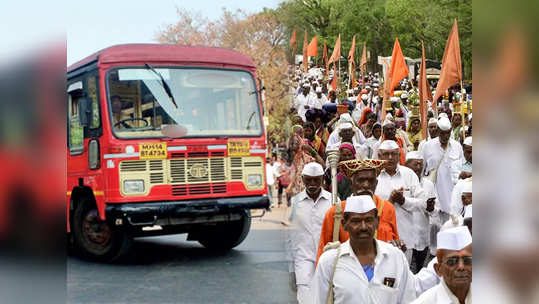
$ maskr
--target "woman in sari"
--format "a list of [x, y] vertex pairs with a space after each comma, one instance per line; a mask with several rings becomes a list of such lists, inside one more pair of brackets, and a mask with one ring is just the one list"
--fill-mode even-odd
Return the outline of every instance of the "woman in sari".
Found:
[[421, 129], [420, 119], [416, 116], [411, 116], [410, 119], [407, 130], [407, 135], [409, 140], [413, 146], [413, 150], [417, 150], [420, 142], [424, 139], [422, 134]]
[[372, 133], [372, 128], [374, 124], [376, 121], [376, 115], [372, 110], [372, 109], [368, 107], [363, 110], [363, 112], [361, 118], [358, 123], [359, 127], [365, 138], [367, 138], [371, 137]]

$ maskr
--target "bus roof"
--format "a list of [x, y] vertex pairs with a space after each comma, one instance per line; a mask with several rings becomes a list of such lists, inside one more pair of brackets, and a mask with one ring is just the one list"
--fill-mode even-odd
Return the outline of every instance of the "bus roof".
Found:
[[193, 46], [184, 46], [165, 44], [122, 44], [109, 47], [101, 50], [69, 66], [67, 70], [69, 72], [98, 60], [101, 63], [132, 62], [168, 62], [175, 61], [179, 62], [225, 64], [244, 66], [254, 68], [254, 63], [250, 57], [233, 50], [215, 47]]

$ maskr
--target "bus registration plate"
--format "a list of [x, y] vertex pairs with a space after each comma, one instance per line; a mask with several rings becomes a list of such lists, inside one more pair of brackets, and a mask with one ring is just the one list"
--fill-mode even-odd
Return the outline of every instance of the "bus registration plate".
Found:
[[249, 140], [229, 140], [228, 143], [228, 156], [246, 156], [250, 155], [250, 147]]
[[167, 157], [167, 144], [162, 142], [160, 143], [140, 143], [139, 145], [140, 159], [166, 159]]

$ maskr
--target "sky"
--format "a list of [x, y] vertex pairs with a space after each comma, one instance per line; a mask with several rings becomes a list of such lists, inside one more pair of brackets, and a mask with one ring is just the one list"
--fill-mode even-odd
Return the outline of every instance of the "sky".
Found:
[[23, 57], [51, 44], [66, 44], [67, 50], [67, 66], [97, 51], [112, 45], [126, 43], [154, 43], [157, 31], [165, 25], [175, 23], [177, 15], [176, 7], [185, 8], [191, 11], [200, 12], [203, 16], [214, 20], [220, 18], [223, 6], [232, 11], [241, 9], [249, 13], [261, 11], [263, 7], [274, 8], [283, 0], [187, 0], [103, 0], [81, 1], [63, 0], [41, 1], [19, 0], [6, 3], [0, 11], [0, 17], [3, 25], [0, 31], [0, 61], [10, 61], [14, 57]]
[[153, 43], [158, 30], [168, 24], [175, 23], [177, 15], [175, 7], [180, 7], [197, 12], [210, 19], [217, 19], [221, 16], [222, 8], [225, 7], [229, 10], [241, 9], [252, 13], [261, 11], [263, 7], [275, 8], [280, 0], [252, 0], [246, 1], [222, 0], [216, 1], [206, 0], [184, 1], [172, 0], [138, 1], [92, 0], [90, 6], [80, 7], [81, 13], [68, 16], [67, 39], [67, 64], [69, 65], [99, 50], [112, 45], [124, 43]]

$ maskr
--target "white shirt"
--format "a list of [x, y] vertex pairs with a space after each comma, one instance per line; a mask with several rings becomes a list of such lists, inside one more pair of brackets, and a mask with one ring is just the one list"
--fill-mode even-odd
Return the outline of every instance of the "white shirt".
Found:
[[[442, 278], [440, 283], [434, 287], [428, 290], [424, 293], [418, 298], [411, 303], [415, 304], [429, 304], [433, 303], [440, 304], [458, 304], [460, 303], [458, 299], [449, 289]], [[465, 304], [472, 304], [472, 285], [470, 285], [469, 291], [465, 299]]]
[[308, 105], [310, 96], [308, 93], [306, 97], [303, 93], [300, 93], [296, 98], [294, 103], [294, 107], [297, 111], [299, 116], [301, 116], [302, 120], [305, 121], [306, 121], [305, 114], [307, 110], [307, 109], [304, 108], [305, 105]]
[[307, 195], [305, 189], [292, 198], [292, 203], [295, 207], [295, 211], [292, 222], [293, 226], [290, 231], [291, 235], [291, 241], [292, 256], [297, 284], [309, 284], [314, 274], [318, 245], [320, 239], [321, 229], [325, 214], [331, 207], [331, 193], [322, 189], [320, 194], [316, 201]]
[[323, 93], [319, 99], [317, 95], [314, 96], [314, 98], [309, 99], [309, 105], [311, 109], [314, 108], [322, 109], [322, 106], [327, 103], [328, 103], [328, 99], [327, 98]]
[[275, 181], [274, 172], [274, 168], [270, 163], [266, 163], [266, 180], [268, 185], [273, 185]]
[[[356, 135], [352, 137], [352, 142], [354, 146], [357, 144], [362, 145], [366, 143], [366, 139], [363, 134], [359, 128], [354, 128]], [[337, 127], [336, 129], [332, 131], [328, 139], [328, 143], [327, 146], [334, 146], [338, 143], [340, 142], [340, 138]]]
[[437, 257], [435, 257], [428, 263], [427, 267], [422, 268], [415, 276], [414, 274], [415, 280], [415, 284], [416, 294], [418, 297], [426, 291], [436, 286], [440, 282], [440, 278], [435, 271], [434, 264], [438, 263]]
[[281, 176], [280, 175], [279, 170], [278, 170], [281, 165], [282, 164], [278, 161], [276, 161], [275, 163], [274, 161], [273, 168], [273, 174], [275, 178], [276, 179]]
[[[340, 245], [340, 252], [333, 281], [334, 295], [334, 304], [365, 304], [378, 303], [382, 304], [409, 303], [416, 298], [414, 278], [409, 269], [408, 263], [402, 251], [391, 245], [382, 241], [376, 240], [377, 253], [374, 263], [374, 274], [370, 283], [360, 263], [350, 245], [350, 240]], [[334, 263], [337, 256], [338, 249], [331, 249], [321, 255], [311, 286], [314, 304], [326, 304], [330, 286]], [[395, 279], [393, 287], [384, 286], [385, 278]]]
[[368, 158], [372, 158], [374, 153], [374, 148], [375, 144], [380, 140], [378, 139], [377, 139], [373, 136], [372, 136], [367, 139], [366, 144], [367, 145], [369, 149], [368, 154]]
[[469, 179], [464, 179], [466, 180], [459, 180], [455, 186], [454, 187], [451, 196], [451, 213], [463, 216], [464, 214], [464, 207], [462, 201], [462, 194], [463, 188], [465, 184]]
[[459, 181], [459, 177], [461, 172], [467, 172], [472, 173], [472, 163], [469, 162], [464, 158], [459, 161], [454, 163], [453, 162], [452, 172], [452, 176], [453, 182], [455, 185]]
[[391, 177], [384, 168], [378, 176], [378, 183], [376, 189], [375, 194], [384, 200], [388, 200], [392, 191], [401, 188], [409, 189], [403, 192], [405, 203], [401, 205], [397, 203], [393, 203], [396, 213], [397, 227], [400, 237], [409, 249], [414, 248], [417, 240], [416, 231], [414, 224], [414, 212], [420, 210], [422, 211], [426, 209], [426, 200], [424, 197], [423, 190], [419, 184], [419, 180], [414, 171], [405, 166], [397, 165], [396, 173]]
[[426, 211], [426, 201], [430, 198], [437, 197], [434, 184], [429, 180], [423, 177], [420, 181], [420, 185], [423, 194], [421, 198], [425, 200], [425, 209], [419, 208], [413, 212], [413, 221], [415, 230], [416, 238], [416, 242], [413, 248], [417, 250], [423, 250], [430, 245], [430, 229], [431, 217], [435, 217], [435, 216], [439, 210], [436, 208], [430, 212]]
[[453, 189], [452, 172], [453, 163], [461, 161], [464, 157], [462, 148], [459, 142], [451, 139], [449, 141], [445, 152], [442, 148], [438, 137], [426, 142], [422, 151], [425, 162], [425, 173], [427, 176], [430, 171], [436, 169], [439, 163], [441, 163], [437, 172], [436, 188], [440, 203], [440, 207], [443, 212], [450, 213], [451, 211], [451, 193]]

